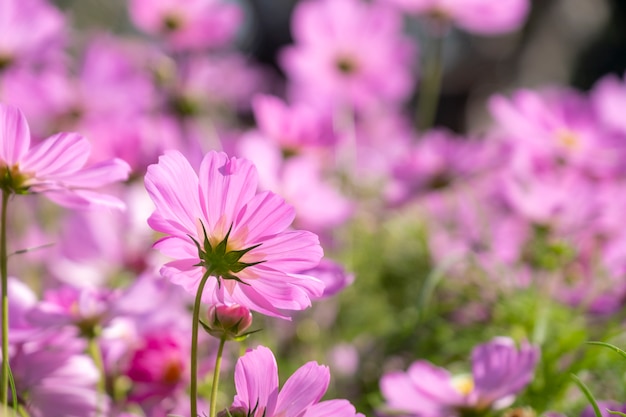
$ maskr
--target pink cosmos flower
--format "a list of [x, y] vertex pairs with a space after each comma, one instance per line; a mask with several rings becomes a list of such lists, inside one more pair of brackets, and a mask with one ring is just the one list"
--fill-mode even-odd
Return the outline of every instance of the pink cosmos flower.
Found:
[[437, 367], [426, 361], [415, 361], [406, 372], [392, 372], [384, 375], [381, 381], [381, 390], [387, 401], [388, 409], [400, 412], [403, 416], [438, 417], [455, 416], [460, 409], [486, 410], [490, 408], [497, 409], [508, 406], [514, 401], [515, 395], [531, 381], [539, 355], [539, 349], [525, 342], [518, 349], [513, 340], [505, 337], [499, 337], [485, 344], [477, 346], [472, 353], [472, 377], [461, 376], [453, 378], [446, 369]]
[[611, 129], [613, 129], [623, 134], [626, 134], [626, 121], [623, 116], [623, 110], [626, 105], [626, 82], [613, 74], [609, 74], [598, 81], [594, 86], [590, 94], [590, 98], [594, 109], [601, 121]]
[[235, 382], [237, 393], [231, 408], [220, 413], [220, 417], [229, 415], [228, 411], [232, 416], [259, 417], [318, 417], [328, 416], [341, 417], [350, 417], [365, 416], [356, 412], [353, 406], [346, 400], [336, 400], [320, 401], [328, 387], [330, 379], [330, 373], [328, 368], [313, 362], [308, 362], [296, 371], [285, 383], [279, 392], [278, 385], [278, 371], [276, 361], [270, 349], [260, 346], [248, 352], [238, 360], [235, 369]]
[[[403, 37], [401, 16], [384, 4], [354, 0], [320, 0], [300, 2], [293, 13], [292, 28], [295, 44], [284, 50], [281, 57], [281, 63], [294, 87], [294, 94], [316, 104], [348, 106], [361, 108], [383, 103], [396, 103], [405, 99], [412, 93], [413, 79], [410, 69], [414, 47], [408, 38]], [[367, 47], [363, 47], [363, 39], [367, 39]]]
[[596, 175], [610, 174], [621, 166], [623, 155], [619, 138], [608, 133], [596, 115], [587, 97], [575, 90], [558, 88], [539, 92], [528, 90], [517, 90], [510, 99], [500, 95], [493, 95], [489, 101], [489, 109], [498, 123], [500, 137], [512, 145], [513, 155], [512, 165], [525, 169], [537, 167], [554, 168], [564, 164], [573, 166]]
[[306, 149], [332, 146], [337, 139], [333, 131], [331, 115], [325, 110], [319, 109], [305, 103], [297, 103], [288, 105], [277, 97], [268, 95], [256, 95], [253, 100], [252, 107], [258, 128], [268, 139], [277, 144], [286, 152], [298, 153]]
[[167, 333], [163, 331], [159, 333], [153, 333], [144, 335], [139, 345], [132, 354], [125, 373], [133, 383], [129, 396], [129, 400], [140, 404], [144, 407], [149, 409], [156, 406], [167, 397], [171, 397], [186, 386], [188, 363], [189, 359], [187, 353], [188, 347], [180, 341], [185, 340], [180, 334]]
[[255, 132], [251, 132], [243, 137], [238, 144], [238, 151], [240, 155], [254, 162], [259, 174], [259, 183], [262, 189], [278, 191], [291, 204], [296, 208], [298, 226], [322, 235], [323, 231], [328, 231], [344, 223], [351, 215], [353, 211], [353, 205], [346, 197], [342, 195], [334, 184], [324, 177], [321, 154], [317, 157], [310, 152], [285, 158], [281, 149], [278, 144]]
[[115, 197], [104, 195], [90, 190], [90, 188], [100, 187], [116, 181], [125, 180], [128, 176], [130, 169], [126, 163], [117, 159], [107, 161], [84, 168], [90, 153], [90, 144], [84, 137], [76, 133], [58, 133], [30, 149], [31, 138], [28, 124], [20, 110], [12, 106], [0, 103], [0, 167], [1, 173], [0, 186], [4, 192], [21, 194], [28, 193], [43, 193], [51, 200], [63, 206], [77, 208], [85, 208], [102, 205], [117, 208], [124, 208], [123, 203]]
[[240, 9], [237, 5], [219, 0], [190, 0], [183, 2], [176, 0], [131, 0], [130, 5], [130, 12], [133, 23], [148, 34], [163, 36], [168, 44], [177, 49], [195, 49], [220, 46], [231, 40], [243, 17]]
[[530, 8], [530, 2], [526, 0], [386, 0], [396, 4], [408, 13], [418, 15], [429, 14], [444, 21], [452, 23], [460, 28], [470, 32], [485, 35], [490, 35], [508, 32], [518, 29], [525, 20]]
[[202, 159], [198, 176], [184, 156], [176, 151], [169, 151], [159, 158], [159, 163], [149, 167], [145, 179], [146, 188], [157, 208], [147, 221], [153, 229], [167, 235], [154, 244], [161, 252], [176, 259], [163, 266], [161, 273], [193, 294], [197, 292], [199, 284], [205, 274], [216, 278], [208, 281], [203, 293], [203, 300], [209, 303], [238, 304], [268, 315], [285, 318], [283, 310], [301, 310], [310, 306], [310, 300], [323, 294], [323, 282], [298, 272], [317, 265], [323, 254], [317, 235], [306, 231], [286, 230], [294, 219], [294, 209], [276, 194], [268, 191], [257, 194], [257, 174], [254, 165], [246, 159], [229, 158], [225, 153], [210, 152]]
[[66, 25], [64, 17], [61, 12], [50, 5], [48, 1], [34, 0], [3, 0], [0, 4], [0, 31], [2, 35], [0, 39], [0, 70], [13, 63], [30, 63], [41, 62], [43, 57], [48, 57], [52, 54], [59, 54], [62, 41], [65, 33], [64, 29]]

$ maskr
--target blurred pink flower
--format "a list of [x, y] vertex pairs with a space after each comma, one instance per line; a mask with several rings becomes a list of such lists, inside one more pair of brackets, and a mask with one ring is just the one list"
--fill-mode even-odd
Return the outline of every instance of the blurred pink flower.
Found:
[[[238, 360], [235, 369], [235, 382], [237, 393], [230, 411], [233, 416], [241, 415], [253, 417], [319, 417], [331, 415], [335, 417], [352, 417], [361, 416], [347, 400], [331, 400], [319, 402], [329, 386], [330, 373], [327, 367], [320, 365], [315, 362], [308, 362], [297, 370], [285, 383], [279, 392], [278, 369], [273, 353], [268, 348], [260, 346], [248, 352]], [[226, 416], [228, 412], [224, 411], [219, 416]]]
[[21, 194], [26, 193], [43, 193], [51, 200], [63, 206], [75, 208], [89, 208], [93, 206], [106, 206], [116, 208], [124, 208], [124, 204], [117, 198], [92, 191], [89, 189], [103, 186], [118, 181], [125, 180], [128, 176], [130, 169], [126, 163], [117, 159], [102, 162], [88, 167], [84, 167], [90, 153], [90, 143], [78, 133], [58, 133], [30, 149], [31, 138], [28, 124], [20, 110], [14, 107], [0, 103], [0, 167], [2, 171], [0, 185], [5, 192]]
[[626, 134], [626, 121], [623, 115], [623, 109], [626, 108], [626, 82], [613, 74], [611, 74], [604, 77], [597, 82], [590, 93], [591, 102], [598, 117], [609, 129], [614, 129], [622, 134]]
[[259, 176], [259, 182], [262, 189], [267, 190], [273, 190], [281, 194], [289, 204], [294, 206], [296, 213], [296, 224], [300, 227], [320, 234], [344, 223], [351, 215], [353, 211], [353, 205], [346, 197], [341, 194], [335, 185], [324, 177], [323, 168], [320, 161], [323, 154], [317, 155], [310, 151], [285, 158], [279, 144], [262, 135], [255, 132], [251, 132], [243, 137], [238, 144], [238, 153], [255, 163]]
[[65, 32], [66, 23], [63, 14], [52, 6], [47, 1], [35, 0], [3, 0], [0, 4], [0, 47], [0, 71], [7, 66], [15, 64], [31, 64], [40, 63], [51, 55], [59, 55]]
[[401, 157], [395, 159], [392, 171], [393, 181], [388, 190], [388, 198], [391, 204], [401, 204], [414, 197], [448, 188], [461, 179], [465, 181], [478, 174], [487, 171], [495, 165], [500, 156], [498, 144], [491, 143], [488, 147], [486, 142], [456, 136], [449, 132], [441, 129], [427, 132]]
[[[293, 12], [292, 29], [295, 44], [286, 48], [281, 55], [281, 63], [293, 85], [293, 95], [313, 103], [340, 108], [344, 106], [361, 108], [377, 104], [393, 104], [408, 98], [412, 91], [414, 77], [409, 67], [413, 59], [413, 44], [402, 33], [402, 19], [396, 12], [383, 4], [354, 0], [301, 1]], [[367, 47], [363, 47], [363, 39], [367, 39]]]
[[337, 139], [333, 131], [332, 118], [328, 112], [305, 103], [287, 104], [277, 97], [268, 95], [256, 95], [253, 100], [252, 105], [258, 129], [262, 132], [265, 137], [278, 145], [286, 153], [298, 153], [305, 149], [329, 146], [333, 145]]
[[597, 117], [587, 97], [577, 91], [568, 89], [553, 89], [540, 92], [528, 90], [517, 90], [510, 99], [500, 95], [493, 95], [489, 102], [489, 109], [498, 123], [495, 134], [510, 144], [513, 156], [511, 164], [518, 169], [534, 170], [539, 169], [552, 169], [565, 164], [595, 175], [610, 175], [620, 167], [624, 154], [618, 138], [610, 134]]
[[315, 268], [303, 271], [305, 274], [314, 276], [324, 282], [325, 286], [324, 292], [322, 298], [330, 297], [338, 293], [353, 283], [355, 278], [353, 274], [347, 272], [344, 267], [340, 264], [324, 257]]
[[539, 358], [539, 349], [525, 342], [518, 349], [513, 340], [505, 337], [498, 337], [487, 343], [476, 347], [472, 353], [472, 375], [453, 377], [444, 369], [422, 360], [414, 362], [406, 372], [397, 371], [388, 373], [383, 376], [380, 383], [382, 393], [386, 400], [386, 409], [407, 416], [434, 417], [444, 417], [458, 415], [460, 409], [474, 409], [480, 411], [488, 409], [498, 409], [506, 407], [513, 402], [516, 394], [529, 384], [533, 377], [534, 369]]
[[428, 15], [445, 22], [449, 22], [469, 32], [484, 35], [491, 35], [508, 32], [518, 29], [524, 23], [530, 8], [530, 0], [385, 0], [390, 3], [394, 3], [408, 13], [418, 15]]
[[160, 332], [143, 335], [141, 340], [132, 353], [125, 374], [133, 383], [128, 399], [132, 402], [139, 403], [144, 408], [151, 409], [168, 397], [175, 395], [176, 391], [184, 390], [188, 378], [187, 376], [189, 364], [188, 346], [180, 341], [186, 339], [179, 334], [165, 333], [162, 328]]
[[86, 347], [84, 341], [70, 336], [66, 333], [53, 333], [48, 332], [31, 337], [23, 342], [10, 345], [10, 362], [17, 393], [28, 393], [27, 397], [19, 400], [31, 417], [94, 417], [98, 415], [98, 409], [105, 411], [108, 407], [108, 401], [97, 393], [96, 385], [99, 379], [99, 372], [91, 359], [82, 353]]
[[298, 272], [317, 265], [323, 253], [316, 235], [306, 231], [286, 230], [294, 219], [294, 209], [272, 192], [257, 193], [257, 174], [254, 165], [246, 159], [229, 158], [225, 153], [210, 152], [203, 157], [198, 176], [184, 156], [176, 151], [170, 151], [159, 158], [159, 164], [149, 166], [145, 179], [146, 188], [157, 208], [147, 221], [153, 229], [167, 235], [155, 244], [156, 249], [177, 260], [167, 263], [161, 270], [162, 274], [194, 295], [204, 274], [216, 277], [207, 282], [202, 298], [207, 303], [239, 304], [264, 314], [285, 318], [284, 310], [301, 310], [310, 306], [310, 300], [321, 295], [324, 287], [323, 282]]
[[232, 39], [243, 18], [240, 8], [235, 4], [219, 0], [188, 0], [182, 2], [178, 0], [132, 0], [129, 7], [132, 21], [139, 28], [147, 33], [164, 38], [167, 44], [177, 50], [200, 49], [218, 47], [224, 45]]

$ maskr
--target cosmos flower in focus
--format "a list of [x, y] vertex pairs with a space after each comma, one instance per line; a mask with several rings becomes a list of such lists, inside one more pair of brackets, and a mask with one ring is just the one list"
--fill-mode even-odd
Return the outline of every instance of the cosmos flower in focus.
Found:
[[238, 304], [267, 315], [286, 318], [283, 310], [301, 310], [310, 306], [311, 300], [323, 294], [324, 284], [319, 280], [299, 272], [317, 266], [323, 254], [318, 237], [309, 231], [287, 230], [294, 219], [294, 209], [279, 196], [269, 191], [257, 193], [258, 178], [255, 166], [248, 160], [228, 157], [225, 153], [210, 152], [203, 158], [198, 175], [183, 155], [176, 151], [169, 151], [159, 158], [159, 163], [149, 167], [145, 179], [146, 188], [157, 208], [147, 221], [153, 229], [166, 235], [154, 245], [163, 253], [176, 259], [164, 265], [160, 273], [195, 295], [204, 276], [215, 277], [208, 280], [203, 292], [203, 301], [212, 304]]

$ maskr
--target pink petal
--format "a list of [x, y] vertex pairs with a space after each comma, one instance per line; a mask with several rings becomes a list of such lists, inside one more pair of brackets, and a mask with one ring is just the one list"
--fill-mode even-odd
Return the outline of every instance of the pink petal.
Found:
[[[46, 190], [45, 195], [48, 199], [64, 207], [76, 209], [87, 209], [102, 208], [106, 207], [119, 210], [124, 210], [126, 207], [125, 203], [116, 197], [88, 190], [56, 189], [54, 190]], [[34, 188], [34, 189], [36, 193], [36, 186]]]
[[160, 157], [158, 163], [149, 166], [145, 178], [145, 186], [156, 207], [155, 213], [147, 220], [151, 227], [157, 231], [176, 235], [197, 234], [196, 224], [201, 212], [199, 205], [198, 186], [198, 177], [189, 163], [179, 151], [169, 151]]
[[101, 162], [75, 172], [69, 172], [66, 174], [60, 172], [57, 174], [50, 174], [50, 178], [59, 182], [68, 187], [79, 188], [98, 188], [110, 184], [114, 182], [123, 181], [128, 178], [130, 171], [130, 166], [123, 160], [115, 158], [111, 160]]
[[330, 372], [326, 366], [321, 366], [315, 362], [308, 362], [296, 371], [285, 383], [279, 394], [276, 409], [278, 413], [287, 417], [298, 417], [309, 406], [319, 401], [327, 390], [330, 379]]
[[331, 400], [312, 405], [306, 412], [303, 417], [325, 417], [329, 416], [338, 417], [356, 417], [357, 414], [353, 405], [349, 401], [341, 399]]
[[48, 177], [52, 175], [63, 175], [76, 172], [84, 166], [89, 156], [91, 149], [89, 142], [81, 135], [77, 133], [59, 133], [45, 140], [31, 149], [24, 158], [21, 167], [24, 172], [34, 172], [38, 178]]
[[[205, 225], [207, 229], [225, 235], [234, 218], [241, 210], [255, 195], [257, 188], [257, 175], [255, 166], [248, 160], [228, 157], [225, 153], [210, 152], [205, 155], [200, 166], [199, 177], [202, 210], [208, 223]], [[224, 230], [214, 230], [219, 223]]]
[[0, 160], [11, 166], [17, 164], [27, 152], [30, 145], [30, 132], [28, 124], [22, 113], [18, 108], [8, 105], [0, 103]]
[[[317, 298], [323, 293], [324, 287], [324, 283], [314, 277], [290, 274], [265, 268], [261, 264], [256, 266], [248, 268], [239, 274], [242, 280], [250, 285], [239, 285], [239, 287], [247, 296], [257, 300], [261, 298], [270, 302], [275, 308], [291, 310], [302, 310], [308, 308], [311, 304], [311, 298]], [[255, 274], [259, 279], [247, 279], [247, 274]]]
[[[234, 403], [235, 406], [244, 406], [250, 411], [256, 407], [258, 411], [267, 410], [267, 416], [272, 415], [276, 404], [278, 385], [278, 371], [276, 361], [271, 350], [263, 346], [259, 346], [255, 350], [249, 351], [242, 357], [238, 361], [235, 368], [235, 382], [237, 393]], [[262, 412], [257, 412], [258, 415], [262, 415]]]
[[251, 262], [264, 261], [264, 266], [287, 272], [299, 272], [316, 267], [323, 256], [323, 250], [320, 245], [318, 236], [308, 231], [289, 231], [272, 237], [266, 240], [262, 241], [261, 245], [247, 254], [242, 260], [246, 262]]
[[274, 235], [284, 231], [293, 221], [295, 217], [295, 211], [292, 206], [288, 205], [283, 198], [271, 192], [264, 192], [256, 195], [242, 209], [235, 220], [234, 238], [245, 239], [246, 246], [258, 242], [261, 238]]

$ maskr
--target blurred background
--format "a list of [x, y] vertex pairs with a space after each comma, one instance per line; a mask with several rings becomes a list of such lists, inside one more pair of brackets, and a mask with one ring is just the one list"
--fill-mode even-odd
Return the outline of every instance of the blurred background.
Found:
[[[493, 37], [480, 37], [455, 29], [448, 37], [444, 52], [445, 68], [441, 103], [436, 123], [460, 133], [477, 129], [484, 125], [486, 115], [484, 100], [495, 91], [507, 91], [519, 87], [533, 88], [554, 85], [568, 85], [587, 90], [603, 75], [611, 72], [622, 76], [626, 68], [626, 3], [622, 0], [533, 0], [531, 13], [523, 29], [512, 34]], [[242, 6], [246, 13], [246, 20], [240, 31], [237, 46], [243, 52], [280, 73], [276, 60], [278, 50], [291, 42], [289, 23], [292, 11], [298, 0], [233, 0]], [[125, 0], [54, 0], [56, 4], [70, 15], [77, 30], [98, 31], [142, 35], [136, 32], [129, 20]], [[406, 20], [406, 30], [419, 40], [420, 32], [416, 22]]]

